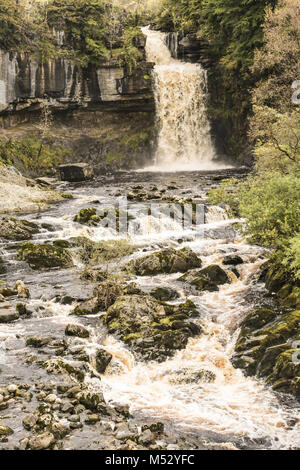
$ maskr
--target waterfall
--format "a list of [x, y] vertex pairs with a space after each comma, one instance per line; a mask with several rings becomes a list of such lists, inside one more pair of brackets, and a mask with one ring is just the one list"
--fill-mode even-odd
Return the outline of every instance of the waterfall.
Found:
[[158, 126], [158, 141], [155, 159], [156, 168], [169, 170], [184, 170], [213, 169], [216, 165], [213, 161], [215, 157], [215, 152], [210, 133], [210, 124], [208, 119], [206, 106], [207, 98], [207, 73], [201, 65], [182, 62], [173, 58], [166, 44], [166, 34], [151, 30], [148, 26], [141, 30], [147, 37], [147, 60], [155, 63], [153, 74], [154, 88]]

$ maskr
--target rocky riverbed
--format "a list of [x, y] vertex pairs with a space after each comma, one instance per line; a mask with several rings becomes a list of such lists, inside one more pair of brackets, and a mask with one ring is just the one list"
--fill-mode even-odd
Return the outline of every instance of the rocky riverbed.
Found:
[[[279, 303], [265, 288], [263, 272], [267, 252], [259, 247], [247, 245], [240, 235], [236, 220], [228, 219], [225, 209], [207, 204], [207, 191], [229, 176], [245, 177], [245, 170], [221, 170], [217, 172], [163, 173], [124, 172], [83, 183], [60, 183], [55, 189], [69, 196], [45, 211], [14, 215], [8, 212], [0, 222], [0, 449], [244, 449], [299, 448], [300, 413], [296, 384], [294, 395], [272, 390], [261, 378], [257, 379], [253, 360], [245, 358], [247, 334], [252, 334], [258, 308], [264, 312], [259, 328], [279, 323]], [[183, 227], [177, 215], [185, 207], [189, 208], [188, 224]], [[298, 316], [293, 313], [293, 328], [298, 331]], [[296, 309], [292, 306], [283, 313], [288, 315]], [[170, 208], [174, 209], [160, 213], [159, 208]], [[124, 195], [128, 196], [128, 206], [124, 206]], [[264, 342], [265, 350], [274, 344]], [[289, 331], [283, 339], [288, 344]]]

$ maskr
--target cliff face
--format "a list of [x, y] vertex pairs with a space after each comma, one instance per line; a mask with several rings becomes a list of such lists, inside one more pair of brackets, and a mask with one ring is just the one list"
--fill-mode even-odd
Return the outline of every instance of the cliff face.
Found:
[[[139, 167], [151, 159], [154, 142], [155, 113], [151, 79], [152, 64], [142, 60], [131, 72], [126, 66], [122, 67], [115, 64], [102, 64], [98, 67], [90, 65], [87, 69], [82, 69], [69, 59], [60, 58], [40, 64], [35, 57], [24, 54], [0, 51], [0, 137], [22, 138], [29, 134], [38, 132], [41, 107], [45, 104], [51, 109], [55, 118], [50, 131], [52, 141], [69, 148], [72, 152], [71, 160], [91, 162], [98, 170]], [[144, 52], [145, 40], [140, 39], [139, 48]]]
[[44, 64], [39, 63], [32, 57], [26, 54], [17, 54], [0, 51], [0, 127], [9, 127], [13, 122], [11, 116], [20, 112], [39, 109], [42, 98], [51, 107], [57, 110], [64, 110], [78, 108], [87, 108], [115, 110], [122, 109], [144, 111], [152, 110], [154, 105], [149, 75], [151, 74], [152, 64], [145, 62], [141, 62], [138, 67], [130, 74], [126, 67], [104, 65], [98, 68], [91, 66], [86, 70], [82, 70], [73, 61], [66, 59], [60, 59], [52, 60]]

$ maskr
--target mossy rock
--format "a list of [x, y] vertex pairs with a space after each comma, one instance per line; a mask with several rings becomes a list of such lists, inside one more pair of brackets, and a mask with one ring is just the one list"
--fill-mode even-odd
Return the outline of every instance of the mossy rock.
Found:
[[84, 315], [90, 315], [105, 311], [112, 305], [114, 304], [117, 298], [125, 295], [140, 294], [141, 290], [133, 283], [128, 284], [112, 280], [108, 280], [102, 282], [95, 288], [93, 293], [93, 297], [77, 305], [71, 314], [79, 316]]
[[267, 377], [267, 383], [273, 384], [273, 388], [278, 391], [285, 393], [290, 393], [300, 398], [300, 353], [298, 356], [299, 349], [290, 349], [283, 352], [277, 357], [272, 373]]
[[21, 246], [19, 251], [18, 258], [23, 261], [26, 261], [32, 269], [37, 270], [49, 269], [54, 268], [67, 268], [73, 266], [72, 258], [68, 251], [64, 247], [47, 244], [38, 244], [26, 243]]
[[201, 261], [195, 253], [190, 248], [184, 248], [180, 250], [176, 250], [172, 248], [168, 248], [161, 251], [152, 253], [148, 255], [131, 261], [125, 265], [124, 269], [137, 275], [144, 276], [156, 275], [166, 273], [168, 274], [180, 272], [186, 272], [191, 269], [201, 267]]
[[273, 266], [268, 269], [268, 271], [266, 277], [266, 281], [265, 283], [266, 289], [270, 292], [278, 293], [285, 285], [289, 283], [289, 280], [286, 272], [284, 268], [281, 268], [277, 266]]
[[14, 433], [14, 431], [9, 427], [5, 425], [0, 423], [0, 437], [5, 437], [10, 435]]
[[230, 283], [230, 279], [226, 272], [219, 266], [217, 265], [210, 265], [199, 271], [199, 277], [203, 277], [216, 284], [217, 286], [227, 284], [225, 283]]
[[173, 300], [179, 298], [179, 295], [177, 291], [173, 289], [169, 288], [160, 287], [153, 289], [150, 293], [150, 295], [154, 297], [156, 299], [162, 301], [168, 301]]
[[39, 229], [38, 225], [32, 222], [25, 220], [18, 219], [11, 217], [6, 217], [0, 221], [0, 237], [8, 240], [17, 241], [27, 240], [31, 239], [33, 235], [38, 233]]
[[241, 326], [241, 335], [245, 335], [263, 327], [274, 320], [276, 317], [276, 313], [272, 309], [266, 308], [260, 308], [253, 311], [242, 321]]
[[101, 374], [103, 374], [110, 363], [113, 357], [110, 353], [103, 349], [99, 349], [98, 351], [97, 349], [95, 360], [96, 366], [96, 370]]
[[193, 270], [180, 277], [178, 280], [182, 282], [188, 282], [191, 286], [195, 287], [198, 291], [202, 291], [215, 292], [219, 290], [219, 286], [227, 283], [231, 282], [229, 277], [225, 271], [221, 267], [217, 265], [210, 265], [200, 270]]
[[[288, 295], [282, 297], [281, 303], [282, 307], [289, 308], [300, 308], [300, 287], [296, 286], [292, 287], [291, 285], [291, 289]], [[281, 289], [279, 293], [283, 294]]]
[[0, 289], [0, 294], [4, 297], [11, 297], [16, 296], [18, 292], [16, 291], [18, 290], [10, 288], [8, 287], [4, 287]]
[[198, 291], [202, 291], [215, 292], [219, 290], [218, 285], [212, 281], [203, 276], [198, 276], [200, 277], [197, 277], [190, 282], [191, 285], [195, 287]]
[[184, 348], [187, 344], [188, 338], [197, 335], [201, 334], [201, 328], [196, 324], [189, 321], [189, 317], [199, 315], [192, 301], [178, 306], [174, 306], [162, 303], [147, 295], [126, 295], [128, 296], [119, 297], [115, 303], [108, 309], [105, 320], [109, 333], [115, 334], [131, 348], [141, 360], [153, 360], [162, 361], [174, 354], [176, 350]]
[[90, 208], [81, 209], [79, 213], [75, 216], [74, 221], [79, 223], [83, 225], [96, 225], [100, 223], [101, 219], [97, 214], [97, 209], [93, 207], [88, 207]]
[[232, 360], [235, 367], [243, 368], [248, 375], [259, 375], [259, 377], [267, 377], [267, 382], [274, 386], [275, 390], [300, 396], [299, 377], [300, 379], [300, 360], [294, 360], [299, 350], [292, 347], [300, 340], [300, 310], [296, 310], [291, 312], [278, 314], [268, 308], [262, 308], [250, 313], [241, 324], [241, 332], [235, 347], [235, 353]]

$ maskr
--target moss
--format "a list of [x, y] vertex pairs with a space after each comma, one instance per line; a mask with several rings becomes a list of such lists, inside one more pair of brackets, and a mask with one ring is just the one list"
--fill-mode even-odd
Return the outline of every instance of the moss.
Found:
[[[300, 376], [300, 364], [294, 360], [294, 355], [299, 350], [291, 348], [294, 341], [299, 340], [300, 322], [300, 310], [295, 311], [278, 315], [270, 309], [258, 309], [250, 314], [242, 323], [242, 330], [235, 349], [236, 353], [233, 357], [233, 362], [235, 366], [245, 369], [249, 375], [255, 375], [257, 372], [260, 377], [267, 377], [267, 382], [274, 385], [276, 390], [285, 391], [295, 394], [299, 393], [298, 380]], [[283, 381], [291, 381], [291, 383], [285, 382]]]
[[276, 314], [273, 310], [266, 308], [260, 308], [252, 312], [245, 318], [241, 324], [242, 332], [241, 330], [241, 335], [246, 335], [246, 334], [263, 327], [274, 320], [276, 318]]
[[23, 261], [26, 261], [32, 269], [39, 270], [53, 268], [65, 268], [73, 266], [72, 258], [69, 253], [65, 248], [58, 246], [47, 244], [39, 244], [35, 245], [31, 243], [26, 243], [21, 246], [18, 254], [18, 258]]
[[70, 193], [61, 193], [61, 197], [65, 199], [73, 199], [73, 195]]
[[101, 220], [101, 219], [97, 214], [97, 209], [93, 207], [88, 207], [90, 208], [81, 209], [79, 213], [75, 216], [74, 221], [79, 223], [83, 225], [85, 224], [88, 225], [97, 225]]
[[128, 335], [123, 337], [123, 341], [126, 343], [130, 343], [131, 341], [142, 337], [142, 333], [132, 333]]

